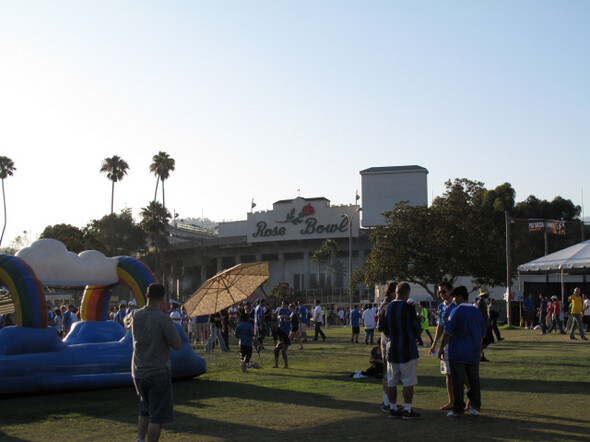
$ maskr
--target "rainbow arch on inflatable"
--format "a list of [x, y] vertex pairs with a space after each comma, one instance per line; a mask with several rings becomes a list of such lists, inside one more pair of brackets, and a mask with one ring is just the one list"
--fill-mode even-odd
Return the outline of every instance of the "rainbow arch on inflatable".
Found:
[[[0, 254], [0, 284], [7, 287], [15, 307], [15, 313], [17, 326], [36, 328], [44, 328], [48, 326], [47, 304], [42, 282], [37, 277], [33, 269], [21, 258], [5, 254]], [[126, 256], [115, 257], [118, 261], [117, 271], [118, 281], [113, 284], [101, 286], [90, 285], [85, 287], [80, 314], [82, 320], [95, 321], [104, 321], [108, 319], [108, 304], [114, 287], [121, 284], [129, 288], [134, 295], [138, 309], [146, 305], [146, 295], [148, 285], [158, 281], [147, 266], [137, 259]]]
[[48, 320], [46, 300], [44, 290], [42, 284], [36, 276], [34, 271], [23, 259], [10, 255], [4, 254], [0, 254], [0, 283], [8, 288], [11, 297], [15, 306], [15, 314], [18, 327], [21, 326], [35, 328], [46, 328], [48, 324]]
[[119, 279], [117, 283], [111, 285], [101, 286], [86, 286], [83, 296], [80, 314], [82, 320], [93, 321], [104, 321], [108, 319], [108, 312], [109, 301], [114, 287], [121, 284], [129, 288], [132, 292], [137, 303], [138, 309], [144, 307], [146, 303], [146, 297], [147, 287], [152, 283], [158, 282], [149, 268], [139, 260], [126, 256], [115, 257], [118, 261], [117, 274]]

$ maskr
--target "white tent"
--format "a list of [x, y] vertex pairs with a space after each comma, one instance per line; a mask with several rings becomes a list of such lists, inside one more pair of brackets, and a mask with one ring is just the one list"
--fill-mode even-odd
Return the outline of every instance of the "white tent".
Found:
[[590, 273], [590, 239], [553, 253], [521, 265], [518, 267], [519, 279], [519, 287], [520, 285], [520, 277], [521, 273], [561, 273], [561, 298], [563, 302], [565, 298], [564, 274], [575, 274]]
[[582, 272], [587, 269], [590, 273], [590, 240], [587, 240], [556, 252], [521, 265], [518, 268], [519, 273], [540, 272], [538, 273], [559, 272], [570, 272], [575, 271]]

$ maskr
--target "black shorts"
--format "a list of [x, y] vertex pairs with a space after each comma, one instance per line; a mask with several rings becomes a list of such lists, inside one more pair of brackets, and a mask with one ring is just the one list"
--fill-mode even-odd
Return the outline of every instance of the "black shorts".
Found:
[[360, 327], [352, 327], [352, 333], [355, 334], [359, 334], [360, 332]]
[[248, 346], [240, 345], [240, 352], [242, 360], [248, 360], [251, 358], [252, 354], [253, 351], [251, 346]]
[[173, 422], [173, 396], [171, 380], [171, 376], [168, 372], [162, 374], [158, 374], [143, 378], [134, 379], [135, 386], [140, 399], [140, 416], [149, 417], [149, 423], [161, 424]]

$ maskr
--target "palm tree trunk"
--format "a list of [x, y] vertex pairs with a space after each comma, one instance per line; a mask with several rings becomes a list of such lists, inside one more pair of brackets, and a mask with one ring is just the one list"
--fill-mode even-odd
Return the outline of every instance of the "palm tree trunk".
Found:
[[4, 216], [4, 224], [1, 236], [0, 237], [0, 245], [1, 245], [5, 231], [7, 222], [6, 202], [5, 199], [4, 180], [3, 178], [2, 181], [2, 194], [3, 198]]
[[157, 193], [159, 182], [159, 175], [157, 178], [156, 189], [155, 187], [154, 201], [158, 200], [157, 199]]
[[112, 181], [112, 188], [111, 205], [111, 213], [112, 215], [114, 211], [113, 206], [114, 208], [114, 189], [115, 181]]
[[163, 204], [162, 204], [164, 209], [166, 208], [165, 203], [165, 199], [164, 184], [164, 180], [160, 181], [162, 182], [162, 192]]

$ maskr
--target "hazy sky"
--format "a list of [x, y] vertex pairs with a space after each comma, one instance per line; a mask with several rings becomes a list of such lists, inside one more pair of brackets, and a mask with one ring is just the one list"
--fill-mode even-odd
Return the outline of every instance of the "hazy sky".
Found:
[[253, 197], [259, 210], [270, 210], [274, 201], [296, 197], [326, 197], [334, 204], [350, 204], [360, 186], [360, 170], [376, 166], [419, 165], [428, 169], [428, 198], [442, 194], [445, 180], [462, 177], [483, 181], [488, 189], [510, 181], [520, 202], [531, 194], [551, 200], [558, 194], [579, 204], [590, 199], [588, 142], [590, 138], [590, 2], [561, 0], [369, 1], [276, 0], [262, 1], [1, 0], [0, 5], [0, 154], [12, 158], [18, 171], [5, 181], [8, 221], [3, 247], [27, 229], [34, 240], [48, 224], [69, 223], [80, 227], [110, 212], [111, 183], [99, 170], [103, 159], [118, 154], [130, 164], [129, 174], [115, 186], [115, 212], [129, 206], [135, 215], [153, 199], [156, 178], [148, 172], [152, 156], [162, 149], [176, 159], [176, 169], [166, 182], [166, 207], [184, 217], [207, 217], [216, 221], [245, 219]]

